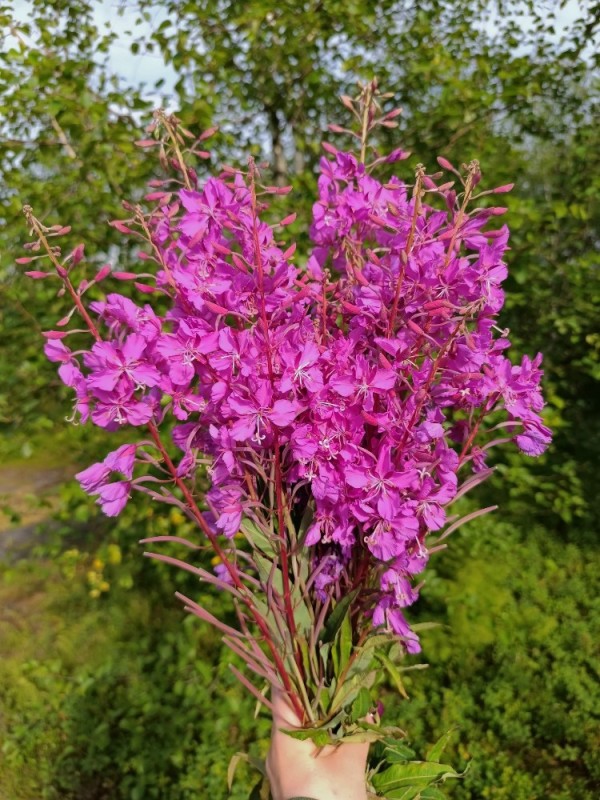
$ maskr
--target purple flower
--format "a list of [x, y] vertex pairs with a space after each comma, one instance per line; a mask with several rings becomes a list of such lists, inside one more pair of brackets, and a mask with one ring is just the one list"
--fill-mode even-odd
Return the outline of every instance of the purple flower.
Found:
[[[428, 564], [428, 535], [447, 525], [447, 509], [458, 494], [489, 474], [484, 461], [491, 447], [509, 436], [523, 452], [538, 457], [549, 445], [551, 434], [542, 421], [541, 355], [515, 363], [507, 357], [508, 334], [498, 329], [497, 316], [503, 304], [509, 229], [495, 226], [493, 208], [457, 211], [454, 189], [441, 189], [441, 204], [432, 193], [419, 198], [397, 176], [382, 184], [352, 153], [322, 159], [311, 229], [312, 251], [305, 266], [293, 263], [294, 246], [283, 245], [276, 227], [261, 219], [253, 178], [232, 172], [164, 200], [149, 219], [151, 243], [160, 260], [152, 306], [113, 293], [89, 306], [98, 319], [98, 340], [86, 351], [72, 351], [58, 338], [46, 342], [46, 356], [59, 365], [60, 378], [74, 390], [76, 414], [109, 431], [151, 424], [151, 436], [141, 433], [141, 443], [123, 445], [78, 475], [80, 483], [110, 517], [120, 513], [136, 485], [133, 475], [136, 462], [144, 462], [168, 502], [180, 502], [184, 485], [210, 517], [203, 517], [213, 534], [233, 539], [245, 520], [284, 538], [289, 524], [300, 525], [297, 535], [311, 564], [310, 592], [316, 603], [338, 599], [356, 585], [366, 589], [364, 610], [374, 626], [396, 633], [409, 652], [419, 652], [419, 641], [403, 615], [418, 596], [411, 582]], [[169, 435], [179, 452], [172, 465], [156, 443], [157, 432]], [[406, 157], [402, 150], [388, 157], [389, 165]], [[284, 531], [277, 505], [284, 499]], [[221, 564], [216, 574], [228, 581], [228, 572]], [[210, 485], [204, 496], [198, 496], [206, 479]]]
[[281, 399], [272, 402], [272, 391], [267, 381], [261, 381], [252, 394], [248, 398], [235, 393], [226, 400], [232, 415], [237, 417], [232, 426], [231, 432], [233, 437], [236, 441], [251, 441], [260, 445], [272, 431], [272, 424], [280, 428], [285, 428], [291, 424], [303, 408], [297, 401]]
[[319, 392], [323, 387], [323, 380], [321, 371], [317, 365], [320, 355], [319, 350], [314, 342], [306, 342], [300, 352], [296, 347], [287, 346], [281, 349], [281, 358], [286, 368], [280, 381], [279, 388], [280, 392], [288, 392], [294, 388], [305, 389], [311, 393]]
[[131, 483], [127, 481], [117, 481], [119, 482], [110, 483], [98, 488], [97, 493], [99, 496], [97, 502], [107, 516], [117, 516], [124, 508], [130, 496], [131, 487]]
[[147, 346], [146, 340], [139, 334], [135, 333], [129, 335], [121, 347], [111, 342], [99, 342], [93, 345], [91, 353], [84, 356], [84, 363], [93, 370], [86, 383], [94, 390], [101, 390], [105, 392], [111, 392], [123, 378], [129, 381], [132, 388], [155, 386], [160, 378], [157, 368], [142, 357]]
[[111, 472], [111, 468], [104, 463], [96, 463], [75, 475], [81, 486], [84, 491], [89, 494], [97, 493], [99, 487], [104, 485]]
[[137, 450], [137, 446], [133, 444], [124, 444], [116, 450], [108, 454], [104, 460], [104, 465], [113, 471], [119, 472], [129, 479], [132, 478]]
[[146, 399], [138, 400], [122, 386], [116, 388], [114, 392], [96, 391], [97, 401], [91, 415], [94, 423], [99, 426], [111, 430], [115, 430], [120, 426], [127, 424], [136, 427], [143, 425], [150, 421], [153, 415], [153, 405]]

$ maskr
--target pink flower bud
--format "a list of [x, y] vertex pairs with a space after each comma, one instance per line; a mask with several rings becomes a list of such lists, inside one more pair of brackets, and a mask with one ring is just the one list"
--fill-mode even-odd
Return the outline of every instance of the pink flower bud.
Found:
[[405, 151], [399, 148], [397, 148], [390, 152], [390, 154], [384, 159], [386, 163], [393, 163], [407, 159], [411, 155], [410, 151]]
[[217, 304], [207, 300], [206, 299], [205, 304], [207, 308], [217, 314], [224, 315], [229, 314], [229, 310]]
[[51, 277], [52, 273], [45, 272], [41, 271], [27, 271], [23, 274], [33, 279], [41, 279]]
[[160, 201], [166, 204], [170, 202], [173, 193], [163, 192], [158, 192], [152, 192], [145, 195], [144, 198], [147, 201]]
[[393, 119], [402, 114], [402, 109], [400, 108], [396, 108], [386, 114], [384, 118], [385, 120]]
[[72, 252], [70, 258], [72, 265], [76, 265], [81, 262], [84, 256], [85, 245], [82, 243], [77, 246]]
[[453, 172], [457, 172], [457, 171], [453, 165], [446, 158], [439, 156], [438, 155], [437, 160], [438, 164], [443, 168], [447, 170], [449, 170]]
[[97, 274], [95, 278], [95, 282], [98, 283], [110, 274], [111, 270], [111, 265], [106, 263], [100, 270]]
[[514, 183], [510, 183], [496, 188], [492, 190], [492, 193], [497, 194], [505, 193], [509, 192], [513, 189], [515, 184]]
[[212, 137], [219, 130], [219, 126], [213, 126], [205, 130], [199, 137], [197, 141], [204, 141], [207, 139]]
[[114, 220], [109, 222], [109, 225], [117, 230], [121, 233], [126, 234], [131, 234], [135, 232], [120, 220]]
[[416, 323], [412, 320], [408, 320], [407, 323], [407, 327], [413, 332], [423, 336], [426, 335], [423, 329]]
[[153, 293], [157, 290], [153, 287], [149, 286], [145, 284], [140, 283], [136, 281], [135, 283], [134, 281], [134, 286], [141, 292], [147, 294]]
[[116, 271], [112, 273], [112, 277], [118, 280], [132, 280], [136, 278], [138, 274], [131, 272]]
[[52, 340], [56, 340], [64, 338], [69, 334], [65, 331], [56, 331], [50, 330], [52, 331], [45, 331], [41, 334], [47, 339]]

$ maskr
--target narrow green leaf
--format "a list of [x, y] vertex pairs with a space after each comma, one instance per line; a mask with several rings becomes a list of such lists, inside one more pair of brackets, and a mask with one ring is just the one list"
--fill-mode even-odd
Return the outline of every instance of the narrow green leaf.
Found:
[[386, 800], [413, 800], [421, 797], [421, 790], [419, 787], [409, 786], [388, 792], [386, 796]]
[[389, 764], [394, 763], [410, 761], [414, 759], [416, 754], [411, 748], [401, 742], [393, 740], [393, 744], [387, 743], [390, 741], [386, 739], [385, 759]]
[[352, 651], [352, 628], [348, 613], [343, 619], [340, 629], [339, 642], [339, 653], [340, 657], [339, 662], [339, 669], [335, 673], [339, 675], [344, 672]]
[[349, 610], [351, 605], [358, 593], [358, 588], [347, 595], [338, 603], [333, 611], [329, 616], [320, 637], [320, 641], [326, 643], [334, 641], [337, 634], [340, 629], [344, 619]]
[[428, 752], [426, 756], [426, 761], [439, 762], [442, 754], [451, 738], [458, 729], [455, 727], [446, 732], [432, 747]]
[[366, 716], [372, 705], [371, 694], [367, 688], [363, 687], [359, 691], [357, 696], [352, 705], [352, 709], [351, 716], [353, 722], [361, 719]]
[[435, 787], [431, 786], [423, 790], [420, 796], [420, 800], [446, 800], [446, 795], [439, 789]]
[[237, 752], [232, 757], [229, 763], [227, 773], [227, 782], [229, 793], [231, 791], [237, 768], [242, 761], [244, 761], [258, 771], [264, 777], [266, 774], [265, 762], [244, 752]]
[[331, 743], [332, 740], [330, 735], [326, 730], [320, 729], [312, 728], [310, 729], [279, 729], [284, 733], [295, 739], [302, 741], [310, 740], [318, 747], [323, 747]]
[[246, 754], [238, 752], [233, 755], [230, 760], [227, 771], [227, 781], [228, 791], [231, 792], [236, 771], [237, 767]]
[[415, 797], [420, 799], [421, 795], [421, 789], [417, 786], [408, 786], [403, 789], [397, 789], [387, 793], [386, 796], [386, 800], [414, 800]]
[[393, 790], [404, 787], [415, 786], [425, 789], [430, 783], [452, 777], [460, 777], [450, 765], [428, 762], [411, 762], [403, 764], [395, 764], [384, 771], [375, 775], [372, 781], [375, 788], [387, 796]]
[[376, 653], [376, 657], [384, 667], [403, 698], [408, 699], [408, 695], [404, 686], [399, 670], [390, 658], [383, 653]]
[[345, 681], [340, 687], [332, 701], [332, 711], [338, 712], [336, 710], [349, 706], [354, 700], [362, 687], [369, 689], [373, 686], [377, 676], [376, 670], [362, 675], [357, 675], [349, 681]]

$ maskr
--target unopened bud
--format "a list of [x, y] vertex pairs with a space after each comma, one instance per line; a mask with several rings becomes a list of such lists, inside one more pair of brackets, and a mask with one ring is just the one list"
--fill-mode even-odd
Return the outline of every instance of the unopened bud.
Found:
[[85, 244], [82, 243], [76, 246], [72, 252], [70, 258], [72, 265], [76, 265], [81, 262], [84, 256]]
[[29, 277], [36, 280], [41, 279], [47, 278], [52, 276], [52, 273], [49, 273], [41, 271], [26, 271], [24, 274]]

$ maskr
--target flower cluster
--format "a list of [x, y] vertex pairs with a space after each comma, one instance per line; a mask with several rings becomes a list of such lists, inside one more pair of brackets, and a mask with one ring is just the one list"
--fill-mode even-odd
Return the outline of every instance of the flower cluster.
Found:
[[[511, 186], [481, 192], [477, 161], [459, 170], [439, 158], [443, 171], [428, 176], [420, 164], [410, 185], [395, 177], [384, 183], [373, 177], [373, 166], [407, 157], [400, 149], [367, 165], [364, 139], [360, 157], [326, 145], [310, 229], [312, 248], [304, 262], [277, 238], [296, 215], [267, 223], [265, 198], [289, 190], [260, 186], [260, 174], [251, 160], [247, 172], [229, 169], [201, 185], [175, 152], [184, 186], [147, 195], [158, 204], [148, 215], [136, 206], [131, 221], [113, 223], [125, 235], [137, 235], [150, 247], [142, 256], [154, 273], [112, 273], [116, 279], [131, 280], [149, 303], [112, 292], [85, 307], [81, 298], [91, 283], [74, 288], [69, 275], [84, 253], [80, 247], [61, 265], [47, 239], [64, 231], [45, 228], [27, 211], [38, 240], [30, 249], [44, 248], [95, 340], [87, 351], [66, 346], [68, 316], [47, 336], [46, 353], [75, 394], [75, 417], [105, 429], [140, 428], [151, 435], [121, 447], [79, 474], [80, 483], [110, 517], [121, 512], [133, 489], [179, 505], [196, 523], [221, 560], [214, 577], [200, 570], [201, 577], [231, 591], [247, 605], [249, 617], [240, 620], [248, 638], [247, 619], [257, 624], [285, 690], [291, 692], [280, 651], [291, 650], [293, 670], [306, 670], [296, 636], [298, 603], [309, 602], [315, 627], [323, 624], [328, 607], [349, 599], [355, 641], [364, 641], [364, 626], [395, 634], [409, 652], [419, 652], [419, 641], [403, 613], [419, 596], [415, 578], [426, 566], [429, 555], [459, 522], [447, 517], [449, 505], [492, 473], [485, 461], [491, 446], [513, 440], [527, 455], [541, 455], [551, 438], [541, 419], [541, 355], [515, 364], [505, 356], [509, 334], [495, 323], [502, 306], [508, 229], [493, 222], [506, 211], [488, 203]], [[252, 599], [257, 586], [284, 621], [273, 628]], [[271, 680], [272, 673], [254, 643], [243, 654], [256, 673]], [[209, 477], [209, 488], [202, 496], [196, 489], [199, 469]], [[372, 106], [363, 102], [364, 131], [373, 126]], [[244, 553], [233, 539], [243, 529], [251, 550]], [[327, 680], [327, 667], [313, 668], [315, 683]], [[193, 613], [224, 627], [189, 600]], [[260, 571], [265, 557], [273, 568]], [[305, 636], [316, 643], [317, 630]]]
[[[403, 637], [410, 651], [419, 649], [401, 610], [417, 599], [410, 579], [423, 570], [428, 560], [427, 534], [444, 528], [447, 507], [459, 493], [461, 471], [469, 462], [475, 472], [486, 472], [485, 455], [491, 443], [481, 424], [492, 412], [503, 411], [509, 436], [528, 454], [539, 455], [551, 438], [541, 421], [540, 356], [515, 366], [506, 357], [507, 335], [494, 324], [502, 304], [508, 229], [487, 227], [504, 209], [486, 206], [468, 214], [452, 189], [440, 187], [420, 169], [412, 192], [397, 178], [383, 185], [350, 153], [335, 152], [334, 158], [323, 158], [311, 232], [314, 248], [305, 268], [292, 263], [293, 246], [284, 251], [275, 240], [274, 227], [261, 220], [254, 171], [209, 179], [199, 190], [181, 190], [152, 216], [151, 240], [160, 257], [155, 290], [171, 299], [165, 315], [116, 293], [90, 305], [107, 335], [84, 354], [71, 352], [60, 338], [47, 341], [47, 357], [60, 363], [60, 377], [76, 391], [76, 408], [82, 418], [108, 430], [176, 418], [173, 440], [182, 453], [177, 475], [192, 477], [200, 459], [209, 458], [211, 487], [206, 498], [216, 530], [230, 538], [238, 532], [243, 518], [260, 516], [266, 506], [275, 461], [287, 512], [296, 521], [311, 511], [303, 542], [311, 551], [321, 593], [342, 574], [379, 582], [370, 600], [373, 625], [385, 625]], [[135, 447], [128, 445], [79, 475], [82, 484], [111, 516], [122, 510], [132, 486]], [[480, 178], [476, 163], [467, 172], [464, 195], [471, 195]], [[441, 210], [425, 203], [428, 194], [442, 196], [448, 207]], [[127, 480], [110, 480], [116, 470]]]

